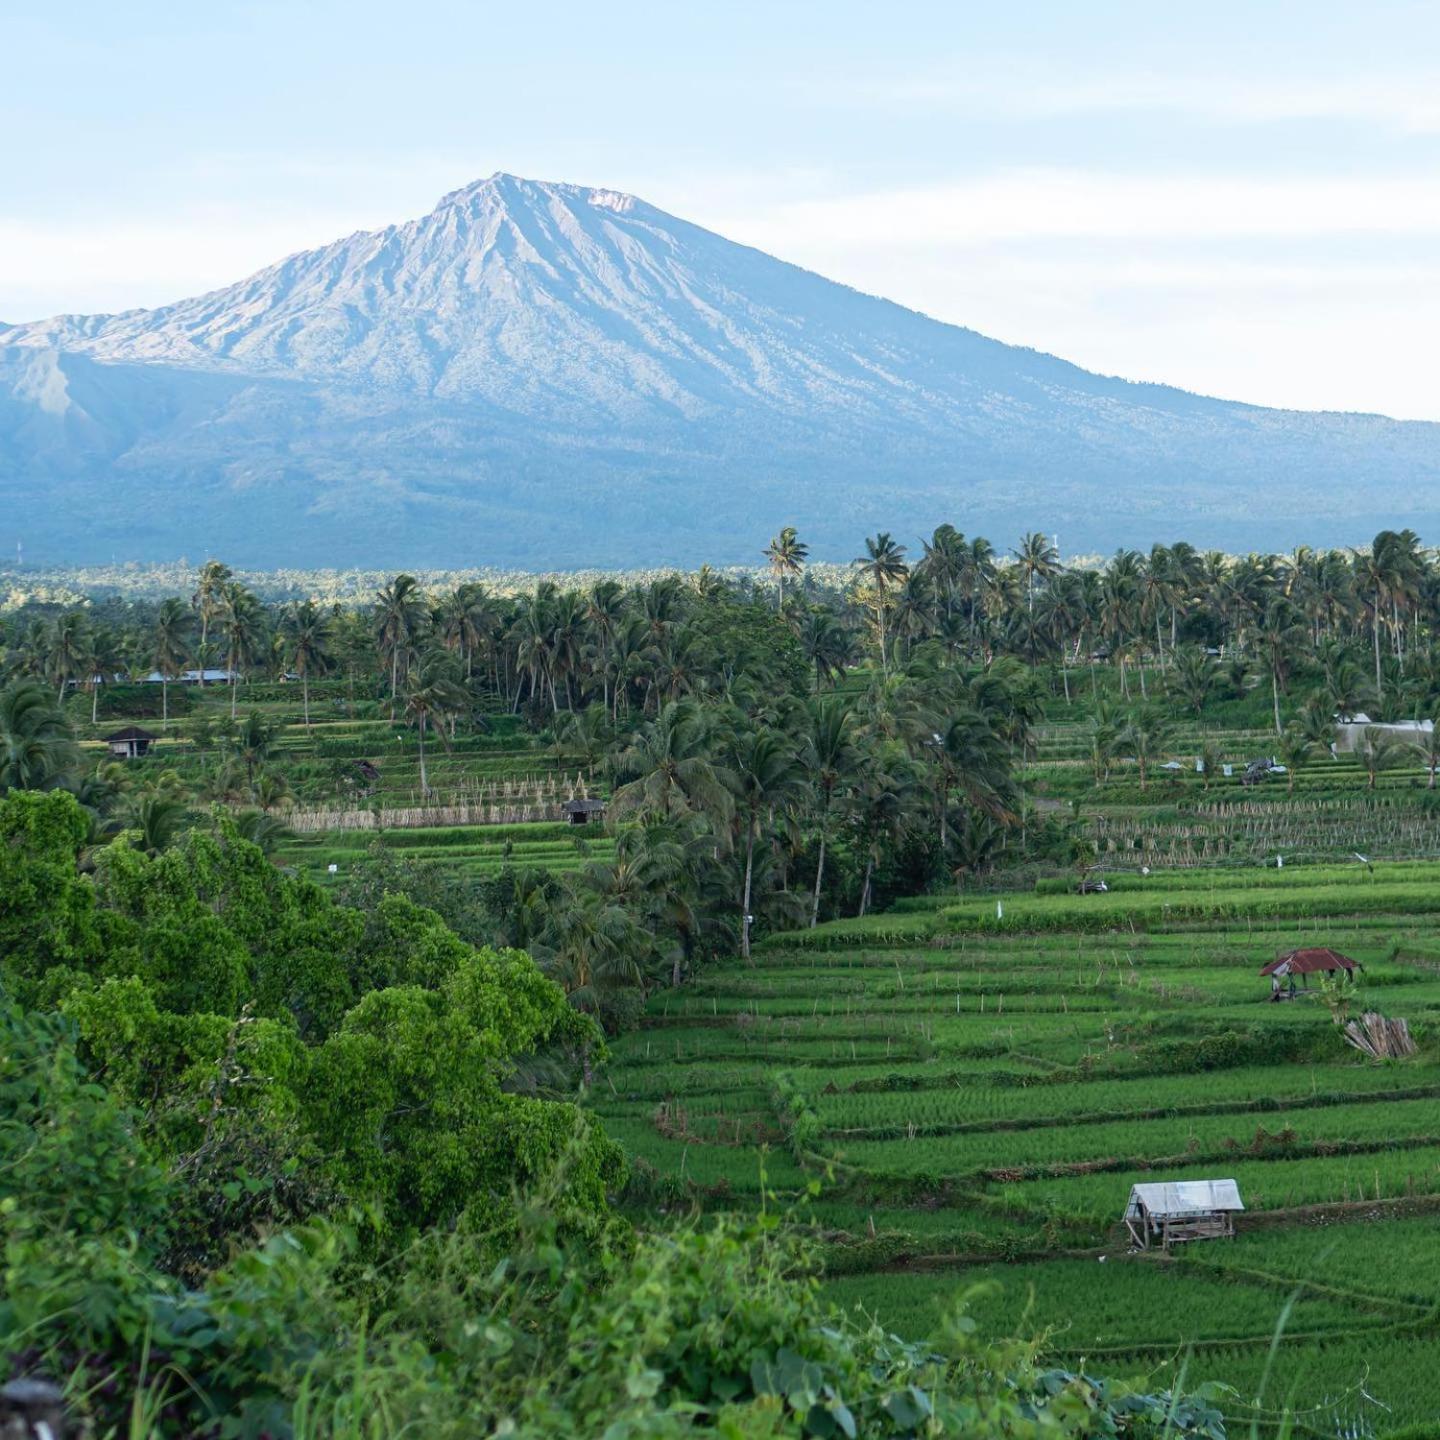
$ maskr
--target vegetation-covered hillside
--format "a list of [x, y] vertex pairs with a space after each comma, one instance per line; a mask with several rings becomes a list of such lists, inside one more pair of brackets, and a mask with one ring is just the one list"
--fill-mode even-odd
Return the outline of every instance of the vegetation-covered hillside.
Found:
[[[55, 1378], [96, 1433], [207, 1434], [848, 1435], [1207, 1432], [1231, 1423], [1382, 1435], [1434, 1413], [1423, 1357], [1436, 1342], [1423, 1219], [1439, 1201], [1429, 926], [1437, 830], [1440, 568], [1414, 535], [1385, 533], [1365, 552], [1226, 559], [1177, 545], [1071, 570], [1035, 535], [1006, 555], [943, 526], [917, 553], [880, 533], [845, 574], [814, 575], [795, 531], [773, 537], [762, 582], [713, 574], [431, 590], [400, 574], [362, 598], [262, 597], [216, 561], [171, 596], [17, 594], [0, 616], [0, 1089], [0, 1219], [7, 1251], [0, 1340], [12, 1371]], [[1134, 1181], [1220, 1174], [1238, 1179], [1247, 1205], [1238, 1240], [1132, 1257], [1115, 1222]], [[1336, 945], [1364, 966], [1358, 978], [1274, 1002], [1260, 964], [1299, 944]], [[1418, 1052], [1377, 1064], [1346, 1044], [1340, 1024], [1365, 1010], [1408, 1018]]]

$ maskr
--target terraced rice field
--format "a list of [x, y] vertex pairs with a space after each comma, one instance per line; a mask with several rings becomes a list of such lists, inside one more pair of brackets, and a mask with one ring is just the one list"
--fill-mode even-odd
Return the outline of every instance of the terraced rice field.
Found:
[[[711, 1210], [767, 1204], [812, 1230], [826, 1259], [828, 1295], [903, 1333], [924, 1334], [960, 1302], [989, 1330], [1035, 1334], [1055, 1359], [1158, 1382], [1226, 1380], [1232, 1433], [1253, 1419], [1266, 1429], [1288, 1407], [1299, 1435], [1378, 1435], [1440, 1415], [1440, 952], [1435, 936], [1440, 870], [1428, 863], [1252, 868], [1126, 875], [1109, 894], [1019, 893], [914, 901], [886, 914], [771, 938], [749, 968], [732, 967], [655, 1000], [645, 1029], [619, 1039], [592, 1103], [634, 1157], [647, 1209], [689, 1200]], [[1363, 964], [1362, 1004], [1407, 1018], [1422, 1040], [1418, 1057], [1377, 1065], [1343, 1044], [1319, 993], [1274, 1005], [1258, 968], [1280, 951], [1315, 942], [1334, 945]], [[1133, 1182], [1184, 1177], [1234, 1177], [1248, 1206], [1236, 1239], [1179, 1246], [1173, 1255], [1133, 1254], [1118, 1222]]]
[[340, 878], [380, 839], [395, 856], [431, 863], [472, 879], [488, 878], [507, 865], [560, 872], [581, 869], [588, 862], [613, 859], [616, 845], [602, 830], [547, 822], [530, 824], [461, 826], [385, 830], [382, 836], [373, 831], [325, 832], [297, 836], [279, 848], [276, 858], [324, 883]]

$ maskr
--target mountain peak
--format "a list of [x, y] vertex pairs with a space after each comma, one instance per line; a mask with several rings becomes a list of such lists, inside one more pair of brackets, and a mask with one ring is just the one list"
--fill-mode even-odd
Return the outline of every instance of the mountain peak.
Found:
[[637, 205], [636, 197], [614, 190], [587, 187], [572, 183], [537, 180], [503, 171], [496, 172], [449, 192], [437, 202], [436, 211], [454, 207], [465, 209], [491, 205], [533, 204], [550, 199], [584, 203], [618, 213], [631, 213]]
[[1440, 428], [1361, 417], [1270, 412], [1090, 374], [1051, 356], [1012, 347], [850, 289], [679, 219], [621, 192], [497, 173], [449, 192], [429, 214], [291, 256], [232, 285], [150, 311], [67, 317], [0, 330], [0, 514], [74, 558], [130, 534], [149, 555], [194, 547], [196, 534], [239, 561], [445, 563], [478, 553], [493, 563], [611, 563], [633, 558], [636, 535], [653, 535], [663, 559], [743, 559], [777, 523], [799, 524], [819, 554], [853, 555], [857, 536], [882, 524], [911, 536], [946, 519], [993, 536], [1055, 524], [1075, 547], [1151, 542], [1159, 526], [1203, 544], [1337, 543], [1383, 528], [1440, 529]]

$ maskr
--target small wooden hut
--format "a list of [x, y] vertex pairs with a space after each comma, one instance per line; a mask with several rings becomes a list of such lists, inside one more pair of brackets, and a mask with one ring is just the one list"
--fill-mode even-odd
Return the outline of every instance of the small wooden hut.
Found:
[[592, 818], [598, 821], [604, 817], [605, 803], [601, 800], [593, 798], [577, 798], [562, 803], [561, 810], [570, 825], [584, 825], [590, 823]]
[[104, 737], [104, 741], [112, 756], [121, 759], [133, 759], [142, 757], [147, 754], [150, 746], [158, 737], [140, 727], [131, 726]]
[[1147, 1183], [1132, 1186], [1124, 1218], [1125, 1226], [1135, 1244], [1147, 1249], [1157, 1245], [1165, 1251], [1173, 1244], [1201, 1239], [1233, 1238], [1235, 1231], [1234, 1215], [1244, 1210], [1236, 1181], [1231, 1179]]
[[1353, 972], [1358, 968], [1352, 959], [1329, 947], [1305, 947], [1284, 953], [1262, 968], [1260, 974], [1272, 978], [1271, 1000], [1276, 1001], [1294, 995], [1296, 989], [1295, 980], [1297, 975], [1308, 988], [1308, 976], [1313, 973]]

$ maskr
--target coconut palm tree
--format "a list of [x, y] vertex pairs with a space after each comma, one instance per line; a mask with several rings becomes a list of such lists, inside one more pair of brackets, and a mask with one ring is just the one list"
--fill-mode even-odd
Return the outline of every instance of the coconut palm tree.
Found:
[[1171, 693], [1184, 700], [1198, 716], [1213, 693], [1217, 679], [1217, 668], [1213, 658], [1202, 649], [1186, 649], [1176, 656], [1169, 674], [1169, 686]]
[[1410, 748], [1399, 743], [1378, 726], [1370, 726], [1365, 729], [1362, 744], [1359, 749], [1359, 757], [1367, 776], [1367, 789], [1375, 790], [1379, 774], [1398, 765], [1403, 760], [1405, 750]]
[[877, 536], [865, 539], [866, 554], [852, 562], [858, 566], [860, 578], [868, 583], [874, 594], [873, 607], [876, 612], [879, 630], [879, 648], [883, 672], [888, 673], [886, 634], [886, 615], [890, 601], [890, 593], [904, 582], [910, 571], [905, 559], [905, 548], [894, 541], [889, 532], [880, 532]]
[[180, 599], [171, 596], [162, 602], [157, 612], [150, 639], [149, 654], [150, 663], [161, 677], [162, 693], [162, 728], [168, 728], [168, 684], [182, 672], [188, 653], [190, 616]]
[[249, 809], [232, 813], [230, 817], [239, 838], [257, 846], [265, 854], [270, 856], [282, 841], [294, 838], [294, 832], [281, 820], [262, 809]]
[[1293, 662], [1295, 653], [1304, 642], [1306, 634], [1301, 615], [1292, 602], [1281, 595], [1274, 595], [1267, 603], [1256, 630], [1257, 638], [1266, 661], [1272, 683], [1273, 718], [1277, 737], [1283, 733], [1279, 703], [1280, 687]]
[[1135, 712], [1123, 731], [1122, 742], [1131, 750], [1139, 769], [1140, 790], [1146, 790], [1149, 767], [1162, 757], [1169, 745], [1173, 735], [1173, 727], [1167, 717], [1152, 708]]
[[433, 726], [442, 743], [448, 746], [444, 724], [447, 717], [468, 707], [468, 697], [440, 656], [435, 656], [422, 668], [417, 682], [405, 697], [405, 717], [416, 725], [418, 738], [418, 758], [421, 795], [430, 795], [425, 740], [427, 728]]
[[861, 757], [850, 710], [836, 698], [815, 699], [807, 706], [800, 757], [811, 783], [819, 838], [819, 849], [810, 910], [810, 927], [817, 924], [832, 813], [837, 795], [852, 781]]
[[86, 632], [86, 647], [82, 672], [83, 683], [91, 698], [91, 726], [98, 724], [98, 703], [101, 686], [112, 681], [117, 672], [125, 666], [125, 653], [121, 636], [109, 626], [92, 626]]
[[733, 815], [734, 798], [727, 784], [728, 772], [712, 753], [710, 723], [704, 711], [689, 700], [667, 702], [656, 717], [642, 726], [629, 746], [613, 761], [616, 778], [621, 781], [612, 794], [611, 816], [655, 817], [663, 821], [688, 813], [707, 817], [718, 827]]
[[1315, 756], [1316, 743], [1301, 724], [1293, 723], [1285, 729], [1279, 744], [1279, 756], [1286, 769], [1287, 792], [1293, 793], [1295, 777]]
[[740, 899], [741, 956], [748, 961], [751, 953], [752, 893], [755, 848], [760, 836], [762, 815], [786, 808], [798, 799], [804, 787], [805, 774], [790, 738], [765, 728], [739, 734], [729, 753], [731, 781], [744, 858], [742, 893]]
[[1046, 535], [1028, 531], [1022, 538], [1018, 547], [1011, 552], [1025, 578], [1028, 612], [1034, 615], [1035, 583], [1037, 579], [1045, 580], [1059, 572], [1059, 553]]
[[330, 616], [312, 601], [307, 599], [289, 607], [282, 622], [282, 638], [285, 662], [288, 668], [301, 677], [304, 723], [310, 729], [309, 686], [311, 673], [324, 673], [329, 667], [331, 660], [332, 621]]
[[0, 690], [0, 794], [16, 789], [47, 789], [67, 783], [77, 774], [81, 759], [67, 720], [51, 694], [33, 681], [19, 680]]
[[1019, 809], [1019, 798], [1009, 778], [1009, 747], [978, 708], [965, 708], [951, 718], [944, 731], [926, 747], [934, 757], [938, 776], [939, 842], [942, 852], [948, 841], [947, 826], [951, 794], [959, 792], [966, 810], [981, 813], [1000, 823], [1012, 823]]
[[232, 582], [225, 587], [218, 619], [224, 638], [231, 691], [230, 716], [235, 718], [241, 672], [253, 665], [261, 653], [265, 643], [265, 617], [263, 608], [255, 595], [238, 582]]
[[123, 809], [119, 818], [120, 827], [137, 833], [137, 847], [146, 854], [153, 857], [168, 849], [185, 827], [189, 814], [185, 801], [178, 797], [160, 792], [144, 792], [134, 796]]
[[1437, 769], [1440, 769], [1440, 722], [1432, 722], [1432, 728], [1428, 731], [1422, 732], [1421, 737], [1414, 743], [1413, 747], [1428, 772], [1427, 788], [1435, 790]]
[[276, 736], [274, 729], [259, 712], [251, 710], [239, 725], [235, 738], [235, 755], [244, 766], [251, 799], [255, 799], [257, 772], [270, 756]]
[[834, 682], [855, 659], [853, 636], [829, 611], [817, 608], [808, 611], [800, 626], [799, 641], [803, 653], [814, 671], [814, 690], [818, 695], [823, 681]]
[[802, 572], [808, 556], [808, 546], [799, 540], [795, 526], [785, 526], [770, 542], [764, 553], [772, 573], [776, 576], [778, 583], [777, 610], [783, 610], [785, 582], [787, 576], [798, 577]]
[[967, 542], [964, 535], [947, 523], [936, 528], [929, 541], [922, 541], [922, 558], [916, 568], [924, 573], [934, 586], [937, 593], [943, 600], [947, 616], [953, 614], [959, 592], [964, 582], [967, 553]]
[[58, 616], [51, 625], [47, 639], [44, 663], [46, 674], [57, 687], [58, 703], [63, 705], [70, 682], [84, 674], [90, 651], [89, 625], [83, 612], [76, 610]]
[[879, 861], [881, 848], [885, 841], [897, 839], [908, 822], [914, 785], [914, 766], [892, 746], [878, 748], [868, 759], [850, 803], [851, 818], [866, 859], [856, 916], [863, 917], [869, 907], [875, 868]]
[[233, 577], [230, 567], [218, 561], [206, 561], [200, 570], [196, 589], [190, 602], [200, 618], [200, 632], [198, 644], [201, 688], [204, 684], [204, 670], [207, 663], [209, 630], [224, 609], [226, 590]]
[[400, 686], [400, 671], [403, 663], [407, 669], [426, 620], [426, 609], [419, 583], [413, 576], [401, 573], [379, 591], [372, 608], [372, 613], [376, 642], [382, 659], [388, 664], [390, 672], [390, 719], [394, 721]]

